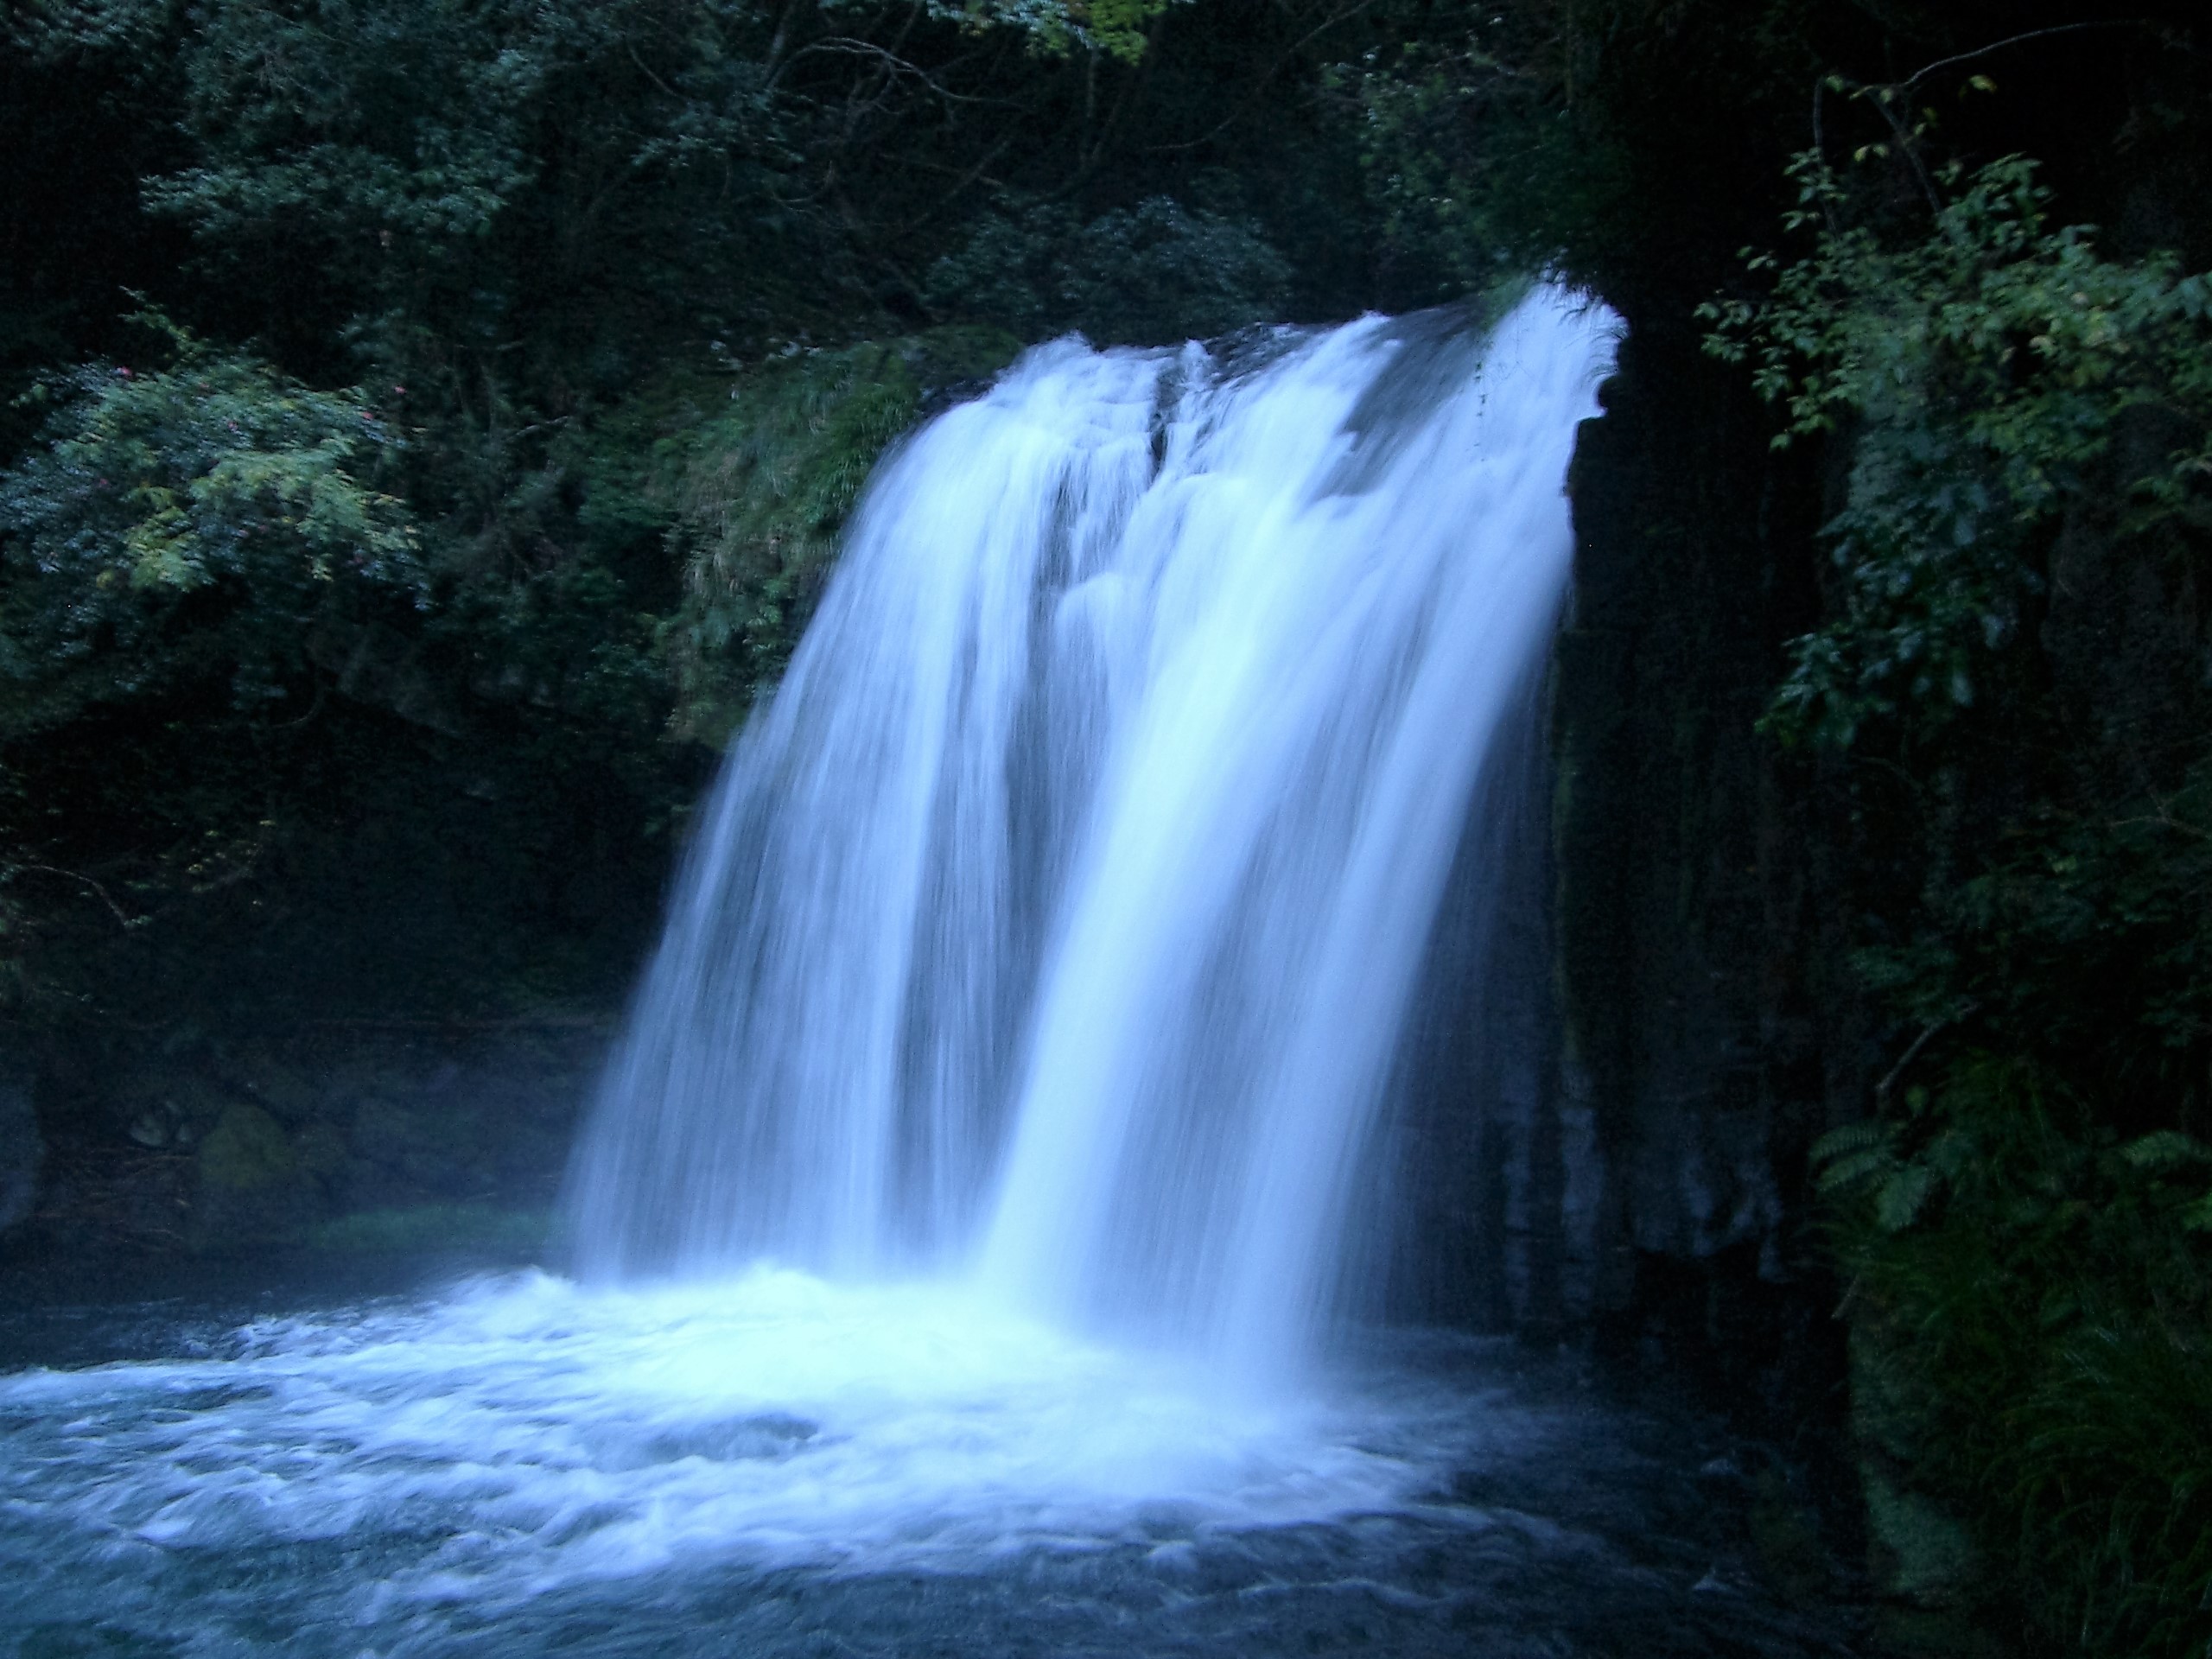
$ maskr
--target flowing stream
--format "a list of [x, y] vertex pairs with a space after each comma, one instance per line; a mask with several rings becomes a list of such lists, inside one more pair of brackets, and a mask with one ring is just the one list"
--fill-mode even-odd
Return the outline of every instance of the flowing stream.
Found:
[[0, 1377], [0, 1652], [296, 1654], [1834, 1653], [1831, 1638], [1758, 1595], [1719, 1495], [1742, 1476], [1709, 1427], [1607, 1402], [1581, 1363], [1471, 1339], [1373, 1329], [1379, 1264], [1403, 1245], [1389, 1141], [1413, 1009], [1440, 923], [1479, 935], [1498, 884], [1453, 880], [1495, 758], [1525, 721], [1570, 564], [1565, 468], [1609, 352], [1607, 320], [1546, 289], [1484, 337], [1447, 313], [1157, 353], [1039, 347], [983, 397], [941, 415], [882, 464], [785, 686], [743, 734], [700, 822], [668, 925], [574, 1160], [568, 1271], [484, 1277], [434, 1295], [297, 1305], [241, 1320], [213, 1306], [103, 1310], [67, 1342], [50, 1321], [16, 1338], [42, 1365]]

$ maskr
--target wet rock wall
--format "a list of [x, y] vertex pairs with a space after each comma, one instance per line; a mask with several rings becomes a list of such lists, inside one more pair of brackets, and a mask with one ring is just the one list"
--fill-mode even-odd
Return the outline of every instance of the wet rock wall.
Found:
[[1843, 1357], [1806, 1192], [1808, 1149], [1825, 1129], [1862, 1116], [1871, 1094], [1869, 1020], [1844, 962], [1846, 847], [1816, 766], [1784, 754], [1757, 729], [1793, 638], [1812, 627], [1819, 601], [1816, 532], [1827, 485], [1814, 458], [1770, 450], [1765, 413], [1741, 386], [1705, 359], [1692, 332], [1632, 334], [1579, 441], [1571, 485], [1578, 533], [1574, 588], [1532, 726], [1541, 743], [1493, 771], [1521, 804], [1479, 809], [1467, 861], [1506, 870], [1504, 904], [1476, 938], [1440, 953], [1439, 1006], [1455, 1038], [1427, 1037], [1407, 1170], [1467, 1170], [1452, 1192], [1416, 1174], [1408, 1202], [1433, 1249], [1405, 1306], [1484, 1328], [1546, 1335], [1580, 1329], [1638, 1354], [1667, 1355], [1785, 1432], [1814, 1400], [1837, 1400]]

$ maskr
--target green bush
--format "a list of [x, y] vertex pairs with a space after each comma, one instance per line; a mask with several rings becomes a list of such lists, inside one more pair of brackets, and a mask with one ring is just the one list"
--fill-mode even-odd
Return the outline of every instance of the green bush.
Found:
[[2124, 1140], [2101, 1115], [2031, 1062], [1967, 1051], [1884, 1120], [1832, 1133], [1817, 1150], [1853, 1315], [1861, 1434], [1891, 1478], [1970, 1522], [1990, 1577], [1983, 1590], [2018, 1600], [2028, 1628], [2069, 1636], [2069, 1649], [2115, 1655], [2186, 1651], [2206, 1637], [2212, 1569], [2212, 1144], [2171, 1129]]
[[62, 723], [90, 705], [167, 691], [194, 680], [220, 677], [240, 711], [283, 698], [306, 671], [310, 633], [320, 625], [423, 607], [429, 594], [418, 530], [406, 505], [378, 486], [400, 442], [378, 410], [359, 391], [314, 391], [245, 354], [218, 352], [170, 329], [171, 365], [151, 372], [95, 362], [48, 384], [43, 395], [54, 404], [41, 444], [0, 480], [0, 737], [13, 738]]
[[[1816, 232], [1812, 252], [1786, 265], [1770, 254], [1751, 256], [1752, 269], [1774, 275], [1770, 297], [1709, 303], [1710, 350], [1728, 361], [1754, 363], [1758, 388], [1789, 416], [1775, 442], [1848, 428], [1851, 462], [1847, 502], [1827, 527], [1840, 587], [1833, 620], [1795, 645], [1796, 664], [1774, 705], [1774, 728], [1847, 746], [1870, 718], [1931, 728], [1976, 701], [1997, 657], [2017, 641], [2029, 601], [2043, 586], [2042, 555], [2062, 516], [2117, 488], [2131, 506], [2123, 530], [2139, 536], [2171, 521], [2212, 524], [2212, 276], [2184, 273], [2172, 257], [2118, 261], [2098, 254], [2091, 226], [2047, 226], [2048, 196], [2027, 159], [2007, 156], [1969, 175], [1953, 167], [1926, 233], [1901, 238], [1851, 214], [1853, 194], [1816, 154], [1796, 162], [1802, 202], [1790, 225]], [[2122, 430], [2147, 416], [2171, 435], [2153, 463], [2114, 481], [2105, 475]]]
[[[2170, 620], [2152, 646], [2093, 591], [2059, 592], [2069, 547], [2075, 579], [2107, 594], [2184, 594], [2202, 573], [2212, 486], [2212, 280], [2166, 255], [2109, 256], [2087, 225], [2053, 226], [2034, 165], [2013, 156], [1973, 170], [1925, 163], [1923, 131], [1866, 148], [1866, 171], [1840, 175], [1811, 153], [1796, 162], [1803, 257], [1749, 256], [1766, 293], [1706, 305], [1710, 352], [1745, 365], [1783, 419], [1775, 444], [1817, 440], [1840, 461], [1840, 503], [1824, 531], [1833, 563], [1821, 626], [1798, 640], [1765, 728], [1818, 754], [1852, 811], [1866, 911], [1857, 925], [1856, 968], [1909, 1040], [1867, 1122], [1831, 1134], [1816, 1153], [1849, 1293], [1858, 1429], [1876, 1536], [1925, 1559], [1896, 1563], [1894, 1588], [1931, 1592], [1973, 1560], [1991, 1617], [2010, 1607], [2030, 1643], [2113, 1656], [2196, 1651], [2212, 1630], [2212, 762], [2200, 685]], [[2062, 659], [2055, 625], [2107, 652], [2139, 651], [2116, 701], [2107, 667]], [[1964, 1522], [1967, 1555], [1942, 1548], [1942, 1517]]]

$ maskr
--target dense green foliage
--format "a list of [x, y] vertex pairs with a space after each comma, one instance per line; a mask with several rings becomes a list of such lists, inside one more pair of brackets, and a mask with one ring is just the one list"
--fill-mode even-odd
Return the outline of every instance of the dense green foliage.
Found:
[[831, 563], [836, 537], [880, 452], [913, 423], [927, 397], [1002, 367], [1014, 353], [1015, 339], [993, 331], [947, 327], [920, 336], [831, 351], [796, 352], [752, 368], [730, 390], [728, 407], [688, 433], [668, 493], [677, 517], [671, 539], [684, 558], [685, 597], [663, 625], [662, 639], [680, 693], [675, 719], [680, 733], [721, 736], [744, 703], [777, 679]]
[[428, 601], [419, 532], [403, 503], [369, 482], [389, 464], [395, 438], [356, 393], [317, 393], [289, 383], [251, 358], [219, 356], [181, 337], [173, 367], [146, 373], [94, 364], [69, 376], [41, 447], [0, 485], [0, 522], [38, 576], [9, 587], [4, 667], [11, 690], [0, 725], [14, 739], [64, 724], [92, 702], [146, 696], [188, 678], [227, 673], [233, 702], [242, 708], [283, 696], [286, 682], [304, 669], [315, 632], [378, 610], [418, 608]]
[[1839, 1198], [1838, 1230], [1859, 1322], [1858, 1415], [1884, 1484], [1935, 1496], [1980, 1520], [1980, 1541], [2032, 1621], [2076, 1633], [2076, 1646], [2097, 1652], [2175, 1651], [2193, 1645], [2206, 1584], [2212, 1583], [2212, 1370], [2204, 1351], [2212, 1298], [2212, 1145], [2171, 1129], [2123, 1140], [2105, 1113], [2066, 1092], [2031, 1061], [1970, 1052], [1955, 1059], [1935, 1086], [1909, 1090], [1897, 1116], [1829, 1136], [1823, 1185]]
[[[264, 979], [193, 969], [186, 941], [278, 960], [331, 914], [308, 873], [340, 863], [386, 918], [387, 945], [331, 994], [350, 1008], [431, 994], [492, 1013], [550, 995], [600, 998], [626, 976], [704, 755], [779, 671], [820, 586], [835, 534], [874, 458], [935, 399], [1005, 365], [1021, 341], [1077, 327], [1109, 340], [1168, 340], [1364, 302], [1371, 285], [1351, 137], [1318, 87], [1329, 30], [1364, 25], [1326, 9], [1234, 5], [1205, 19], [1147, 1], [898, 8], [728, 0], [42, 0], [10, 13], [0, 63], [0, 137], [12, 152], [0, 302], [0, 856], [15, 989], [35, 1021], [95, 1022], [138, 1009], [219, 1026], [266, 1000]], [[607, 887], [636, 893], [557, 920], [543, 895]], [[433, 872], [467, 821], [466, 896]], [[527, 799], [556, 835], [514, 822]]]
[[[2018, 639], [2027, 603], [2044, 584], [2036, 563], [2066, 513], [2107, 490], [2126, 503], [2125, 532], [2142, 536], [2172, 520], [2212, 524], [2212, 279], [2183, 272], [2170, 252], [2129, 263], [2099, 257], [2090, 226], [2044, 227], [2048, 196], [2024, 158], [2005, 157], [1963, 179], [1955, 165], [1927, 235], [1898, 245], [1869, 226], [1847, 221], [1851, 194], [1815, 155], [1796, 163], [1804, 184], [1793, 228], [1820, 227], [1813, 253], [1780, 270], [1771, 301], [1707, 306], [1719, 355], [1738, 362], [1756, 348], [1759, 391], [1787, 407], [1790, 424], [1776, 442], [1851, 426], [1851, 471], [1846, 503], [1828, 528], [1842, 583], [1840, 615], [1803, 641], [1776, 714], [1780, 730], [1847, 746], [1867, 718], [1907, 719], [1922, 731], [1972, 702], [1989, 658]], [[2116, 440], [2131, 427], [2153, 451], [2130, 476], [2107, 476]]]
[[[1755, 365], [1758, 389], [1785, 413], [1777, 445], [1826, 436], [1848, 461], [1825, 537], [1833, 567], [1826, 620], [1799, 641], [1766, 721], [1777, 738], [1842, 757], [1867, 861], [1859, 969], [1912, 1039], [1882, 1087], [1874, 1121], [1830, 1134], [1818, 1150], [1854, 1313], [1854, 1380], [1872, 1491], [1906, 1536], [1916, 1501], [1967, 1519], [1993, 1592], [2079, 1651], [2182, 1652], [2202, 1642], [2212, 1579], [2212, 765], [2197, 601], [2212, 544], [2212, 286], [2170, 248], [2113, 253], [2088, 225], [2051, 226], [2052, 195], [2025, 158], [1937, 162], [1929, 123], [1905, 130], [1891, 86], [1868, 93], [1892, 118], [1896, 146], [1870, 142], [1854, 176], [1804, 154], [1789, 227], [1811, 239], [1801, 258], [1751, 257], [1769, 292], [1706, 305], [1715, 354]], [[1905, 168], [1925, 211], [1890, 189]]]

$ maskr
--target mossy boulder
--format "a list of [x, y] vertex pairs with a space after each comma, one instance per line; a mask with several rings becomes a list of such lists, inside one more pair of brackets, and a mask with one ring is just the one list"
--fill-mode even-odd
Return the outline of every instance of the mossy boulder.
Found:
[[246, 1247], [297, 1242], [323, 1207], [319, 1184], [280, 1123], [262, 1107], [241, 1101], [228, 1104], [213, 1128], [200, 1141], [194, 1160], [198, 1177], [192, 1238], [199, 1249], [219, 1254]]
[[1977, 1574], [1977, 1556], [1966, 1527], [1934, 1499], [1893, 1484], [1882, 1464], [1870, 1461], [1860, 1465], [1872, 1560], [1882, 1589], [1892, 1597], [1923, 1605], [1941, 1605], [1956, 1603], [1974, 1583]]
[[233, 1103], [223, 1111], [214, 1128], [202, 1140], [198, 1160], [203, 1186], [213, 1190], [231, 1192], [256, 1191], [289, 1179], [299, 1171], [299, 1161], [282, 1127], [264, 1109], [245, 1103]]

